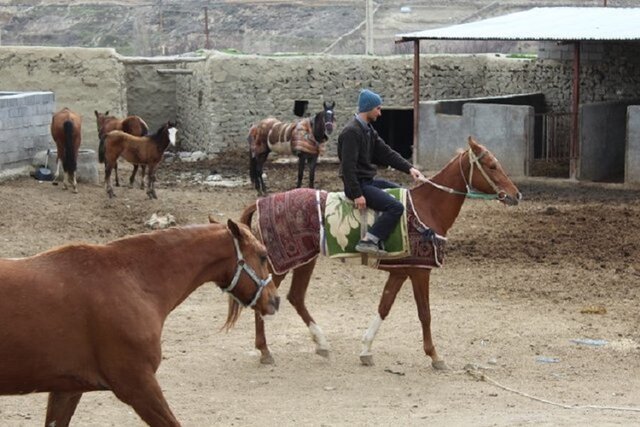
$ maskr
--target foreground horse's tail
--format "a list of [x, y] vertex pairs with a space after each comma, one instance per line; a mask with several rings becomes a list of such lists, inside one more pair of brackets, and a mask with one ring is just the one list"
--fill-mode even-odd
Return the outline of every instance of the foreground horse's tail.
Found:
[[[229, 297], [228, 309], [228, 313], [227, 318], [222, 328], [222, 329], [227, 331], [233, 327], [237, 321], [241, 314], [242, 308], [238, 302], [233, 298]], [[246, 208], [241, 215], [239, 221], [244, 224], [251, 228], [251, 221], [254, 213], [257, 209], [256, 203], [253, 203]]]
[[65, 136], [64, 147], [63, 168], [65, 172], [75, 172], [77, 167], [77, 162], [73, 139], [74, 139], [74, 123], [70, 120], [66, 120], [63, 125], [64, 133]]

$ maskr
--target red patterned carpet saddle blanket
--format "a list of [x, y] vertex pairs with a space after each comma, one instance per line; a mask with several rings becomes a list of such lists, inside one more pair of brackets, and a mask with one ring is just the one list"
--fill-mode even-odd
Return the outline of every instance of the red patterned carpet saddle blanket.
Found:
[[[257, 223], [259, 235], [267, 248], [269, 261], [275, 273], [281, 274], [311, 261], [324, 251], [326, 238], [325, 218], [327, 214], [325, 209], [328, 192], [311, 189], [296, 189], [289, 191], [275, 194], [259, 199], [257, 203]], [[431, 268], [441, 267], [444, 262], [446, 238], [437, 234], [421, 222], [414, 210], [410, 195], [407, 194], [406, 216], [410, 254], [399, 258], [374, 260], [374, 267], [385, 270], [406, 267]]]

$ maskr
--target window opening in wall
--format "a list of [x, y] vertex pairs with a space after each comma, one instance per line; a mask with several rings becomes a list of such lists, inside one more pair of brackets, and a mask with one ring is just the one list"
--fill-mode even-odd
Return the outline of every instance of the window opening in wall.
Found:
[[294, 115], [298, 116], [299, 117], [303, 117], [307, 115], [307, 112], [309, 101], [305, 100], [295, 100], [294, 103], [294, 107], [293, 111]]
[[413, 109], [387, 109], [383, 108], [382, 114], [373, 125], [380, 136], [384, 141], [406, 159], [411, 160], [413, 152], [412, 150], [413, 140]]

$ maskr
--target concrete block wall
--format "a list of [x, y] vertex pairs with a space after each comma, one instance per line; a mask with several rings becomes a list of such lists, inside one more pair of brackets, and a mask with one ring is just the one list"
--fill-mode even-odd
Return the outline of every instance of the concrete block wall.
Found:
[[628, 107], [627, 112], [627, 128], [625, 150], [625, 183], [636, 186], [640, 186], [640, 105], [633, 105]]
[[50, 125], [55, 106], [55, 95], [51, 92], [0, 92], [0, 173], [7, 172], [30, 165], [33, 157], [38, 151], [48, 149], [50, 140]]
[[530, 106], [469, 103], [463, 104], [461, 114], [441, 114], [442, 106], [438, 100], [420, 103], [420, 131], [418, 164], [430, 172], [438, 171], [455, 155], [456, 151], [467, 147], [467, 140], [470, 135], [484, 145], [498, 158], [505, 170], [512, 178], [523, 177], [528, 174], [528, 162], [531, 157], [534, 128], [534, 108]]

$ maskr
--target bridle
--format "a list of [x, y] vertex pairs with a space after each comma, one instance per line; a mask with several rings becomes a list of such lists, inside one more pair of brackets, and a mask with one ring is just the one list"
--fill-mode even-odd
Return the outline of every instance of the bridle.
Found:
[[[237, 264], [234, 276], [229, 286], [225, 287], [221, 287], [221, 290], [228, 293], [234, 300], [244, 307], [254, 307], [261, 295], [264, 289], [272, 279], [272, 275], [270, 273], [266, 279], [260, 279], [252, 267], [247, 264], [240, 249], [239, 243], [236, 237], [233, 237], [234, 245], [237, 257]], [[251, 301], [247, 304], [234, 295], [232, 291], [236, 286], [243, 271], [246, 272], [256, 285], [257, 289], [255, 294]]]
[[[470, 165], [468, 178], [465, 176], [462, 165], [462, 158], [465, 152], [460, 153], [459, 158], [459, 169], [465, 183], [466, 192], [453, 189], [434, 182], [427, 178], [424, 181], [439, 189], [451, 194], [462, 195], [468, 198], [483, 199], [496, 199], [503, 202], [508, 196], [506, 192], [500, 189], [488, 175], [479, 161], [489, 152], [487, 150], [483, 150], [477, 157], [470, 147], [467, 151]], [[473, 188], [471, 185], [473, 177], [474, 165], [480, 172], [485, 180], [491, 187], [495, 193], [493, 194], [489, 194], [483, 193]]]

